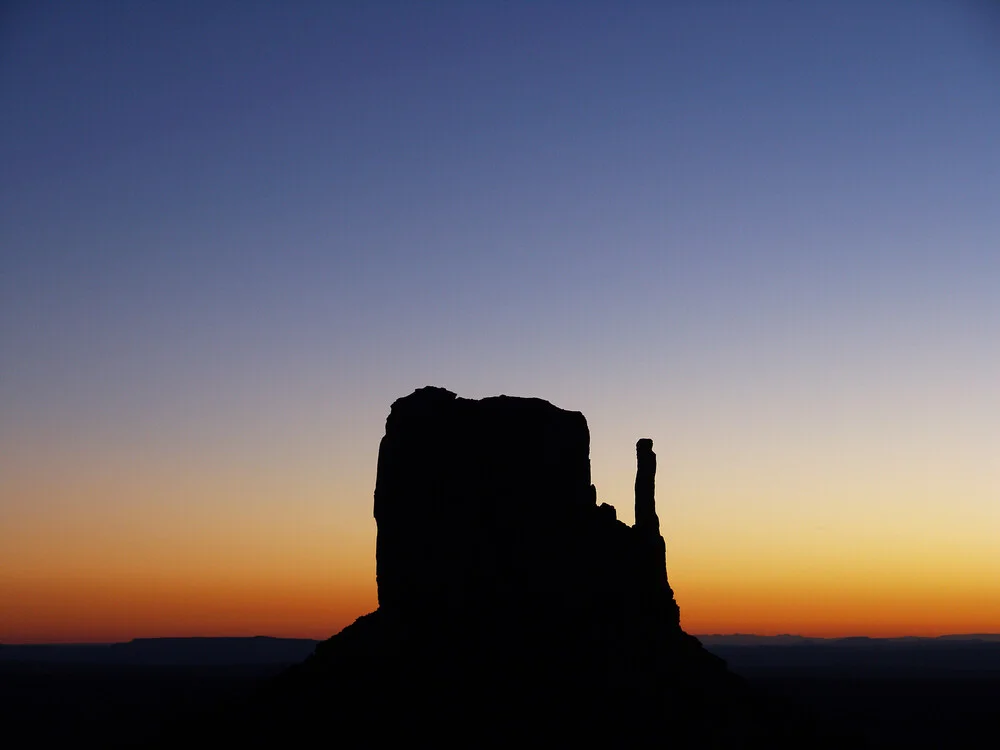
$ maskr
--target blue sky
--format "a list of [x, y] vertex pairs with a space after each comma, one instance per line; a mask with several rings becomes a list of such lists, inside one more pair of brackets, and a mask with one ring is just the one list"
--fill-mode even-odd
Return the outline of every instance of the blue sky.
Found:
[[[430, 383], [476, 397], [500, 393], [539, 396], [588, 414], [598, 490], [626, 503], [635, 437], [651, 433], [687, 462], [691, 487], [721, 462], [813, 466], [815, 482], [859, 476], [935, 459], [951, 469], [940, 485], [971, 486], [978, 520], [999, 521], [982, 503], [996, 496], [1000, 366], [1000, 25], [988, 3], [914, 2], [439, 3], [14, 3], [0, 19], [0, 437], [9, 471], [26, 478], [43, 463], [72, 483], [79, 464], [212, 474], [220, 465], [338, 482], [332, 522], [370, 535], [370, 492], [378, 437], [391, 400]], [[802, 501], [781, 487], [773, 512]], [[29, 503], [9, 486], [8, 512]], [[260, 499], [262, 512], [288, 501]]]

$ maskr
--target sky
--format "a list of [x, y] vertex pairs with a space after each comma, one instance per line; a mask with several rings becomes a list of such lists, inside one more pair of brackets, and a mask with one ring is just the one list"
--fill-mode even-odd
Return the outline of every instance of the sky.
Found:
[[116, 641], [148, 636], [265, 635], [326, 638], [376, 606], [372, 501], [378, 443], [393, 399], [434, 384], [468, 397], [537, 396], [587, 416], [597, 495], [631, 523], [636, 438], [652, 437], [658, 456], [657, 499], [671, 580], [688, 632], [876, 636], [1000, 632], [1000, 12], [991, 3], [935, 0], [580, 2], [63, 2], [5, 2], [0, 29], [0, 642]]

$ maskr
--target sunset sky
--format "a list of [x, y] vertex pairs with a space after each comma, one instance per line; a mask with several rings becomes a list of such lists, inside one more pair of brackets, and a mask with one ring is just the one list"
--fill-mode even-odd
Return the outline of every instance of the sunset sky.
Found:
[[658, 457], [657, 497], [671, 579], [688, 632], [879, 636], [1000, 631], [1000, 11], [988, 0], [572, 2], [67, 2], [6, 2], [0, 13], [0, 642], [113, 641], [149, 636], [257, 634], [325, 638], [376, 606], [372, 501], [378, 444], [392, 400], [432, 383], [469, 397], [533, 395], [587, 415], [597, 493], [631, 523], [636, 438], [653, 437]]

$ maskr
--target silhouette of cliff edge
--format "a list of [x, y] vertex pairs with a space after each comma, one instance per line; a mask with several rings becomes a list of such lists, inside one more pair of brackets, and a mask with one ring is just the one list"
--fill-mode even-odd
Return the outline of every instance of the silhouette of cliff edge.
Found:
[[744, 682], [679, 627], [679, 611], [669, 584], [654, 495], [656, 461], [651, 439], [638, 440], [634, 526], [618, 521], [613, 507], [599, 503], [590, 473], [588, 425], [582, 413], [562, 410], [541, 399], [502, 396], [470, 401], [442, 388], [425, 387], [393, 403], [380, 446], [374, 500], [379, 608], [319, 645], [312, 656], [277, 679], [240, 721], [240, 729], [257, 742], [306, 743], [316, 730], [341, 737], [364, 736], [373, 741], [394, 726], [411, 738], [488, 745], [544, 737], [562, 742], [597, 737], [613, 739], [620, 745], [654, 744], [678, 747], [769, 747], [801, 744], [802, 731], [758, 702]]

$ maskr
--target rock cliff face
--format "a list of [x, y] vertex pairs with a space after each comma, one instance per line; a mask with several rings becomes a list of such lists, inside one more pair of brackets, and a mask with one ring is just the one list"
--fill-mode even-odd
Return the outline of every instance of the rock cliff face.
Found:
[[598, 506], [590, 475], [588, 426], [581, 413], [561, 410], [542, 400], [506, 397], [468, 400], [440, 388], [425, 388], [393, 403], [380, 448], [375, 494], [379, 607], [402, 620], [509, 618], [541, 611], [588, 617], [592, 628], [602, 624], [603, 612], [640, 611], [666, 615], [665, 626], [677, 630], [679, 617], [666, 576], [663, 542], [656, 518], [653, 494], [654, 455], [651, 440], [640, 440], [636, 492], [636, 525], [633, 529], [616, 520], [613, 507]]
[[393, 403], [379, 451], [374, 513], [378, 526], [376, 557], [379, 607], [406, 616], [429, 610], [436, 616], [501, 605], [512, 595], [535, 588], [571, 560], [557, 550], [567, 531], [585, 522], [594, 505], [589, 462], [589, 432], [582, 414], [559, 409], [542, 400], [500, 397], [478, 401], [463, 399], [441, 388], [425, 388]]
[[545, 739], [562, 743], [600, 737], [619, 746], [655, 744], [679, 747], [817, 746], [817, 738], [792, 732], [757, 702], [744, 683], [682, 629], [668, 578], [654, 495], [656, 459], [650, 439], [638, 440], [634, 527], [618, 521], [613, 507], [599, 503], [590, 475], [588, 426], [582, 414], [563, 410], [541, 400], [502, 396], [474, 401], [439, 388], [423, 388], [393, 403], [379, 451], [376, 487], [378, 609], [318, 646], [314, 655], [273, 684], [240, 723], [246, 738], [296, 744], [318, 731], [361, 732], [376, 740], [391, 726], [403, 728], [410, 740], [459, 741], [469, 746]]

